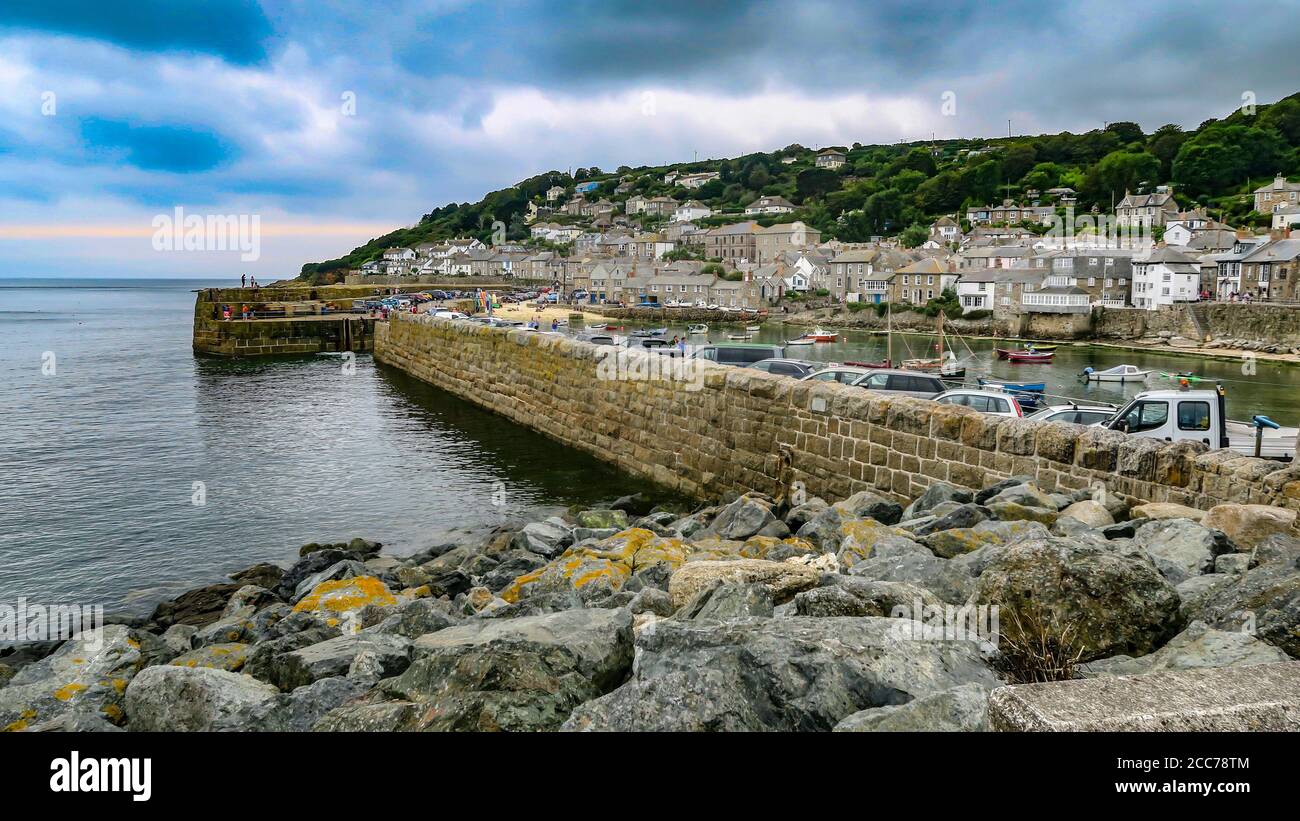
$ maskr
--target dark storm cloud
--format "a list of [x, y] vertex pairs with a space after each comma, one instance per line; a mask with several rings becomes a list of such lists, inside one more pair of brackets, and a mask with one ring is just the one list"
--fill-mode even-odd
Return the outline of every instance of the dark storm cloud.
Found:
[[259, 63], [266, 58], [265, 41], [272, 31], [260, 5], [254, 0], [133, 0], [117, 3], [100, 0], [6, 0], [0, 11], [0, 29], [42, 32], [97, 39], [126, 48], [147, 51], [188, 51], [213, 54], [235, 64]]

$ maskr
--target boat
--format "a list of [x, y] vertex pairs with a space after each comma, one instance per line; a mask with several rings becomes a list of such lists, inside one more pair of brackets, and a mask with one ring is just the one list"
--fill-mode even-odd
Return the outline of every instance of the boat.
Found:
[[761, 326], [757, 325], [750, 325], [746, 327], [746, 331], [753, 332], [757, 332], [761, 330]]
[[1009, 354], [1006, 358], [1009, 361], [1015, 363], [1051, 363], [1054, 357], [1054, 352], [1041, 353], [1033, 352], [1024, 352], [1016, 351]]
[[1016, 392], [1037, 393], [1043, 393], [1045, 390], [1045, 383], [1041, 382], [1037, 383], [1019, 383], [988, 379], [981, 377], [976, 380], [980, 386]]
[[1045, 345], [1034, 343], [1026, 343], [1024, 347], [1026, 351], [1042, 353], [1055, 352], [1059, 346], [1054, 344]]
[[707, 334], [709, 329], [707, 324], [699, 323], [701, 324], [693, 324], [688, 326], [687, 333], [691, 335], [698, 335]]
[[735, 341], [743, 341], [750, 340], [753, 336], [749, 334], [728, 334], [727, 339]]
[[796, 346], [811, 345], [815, 344], [813, 339], [801, 337], [786, 341], [786, 346]]
[[666, 326], [661, 328], [651, 329], [637, 330], [630, 333], [630, 336], [639, 337], [653, 337], [662, 336], [666, 334], [668, 330]]
[[933, 358], [918, 358], [904, 359], [901, 364], [902, 369], [931, 373], [936, 373], [944, 377], [960, 378], [966, 375], [966, 367], [960, 363], [952, 350], [944, 350], [944, 332], [943, 328], [946, 317], [941, 310], [938, 318], [937, 341], [935, 345], [937, 356]]
[[608, 326], [605, 324], [597, 324], [593, 325], [587, 326], [589, 330], [605, 330]]
[[1091, 367], [1085, 368], [1082, 374], [1083, 378], [1087, 381], [1127, 383], [1125, 382], [1143, 382], [1150, 376], [1151, 371], [1140, 369], [1134, 365], [1123, 364], [1099, 371], [1095, 370]]
[[808, 339], [814, 342], [836, 342], [839, 336], [835, 333], [828, 332], [817, 326], [810, 332], [804, 334], [800, 339]]
[[893, 364], [891, 360], [887, 359], [879, 362], [853, 361], [847, 361], [843, 364], [850, 366], [872, 369], [889, 369], [893, 368]]
[[1037, 354], [1053, 354], [1057, 349], [1058, 345], [1049, 345], [1041, 346], [1030, 343], [1019, 349], [995, 348], [995, 353], [998, 359], [1005, 360], [1010, 360], [1014, 355]]

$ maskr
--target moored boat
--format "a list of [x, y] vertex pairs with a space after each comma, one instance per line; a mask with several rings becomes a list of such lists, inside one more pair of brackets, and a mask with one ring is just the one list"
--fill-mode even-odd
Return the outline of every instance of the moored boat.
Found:
[[707, 324], [699, 323], [701, 324], [693, 324], [688, 326], [687, 331], [688, 334], [695, 335], [707, 334], [709, 329]]
[[1048, 352], [1044, 353], [1013, 351], [1005, 358], [1012, 363], [1049, 363], [1053, 361], [1054, 356], [1054, 352]]
[[727, 339], [734, 341], [746, 341], [751, 339], [753, 335], [747, 334], [728, 334]]
[[761, 326], [757, 325], [746, 325], [746, 331], [752, 332], [756, 332], [761, 330]]
[[1130, 382], [1141, 382], [1147, 379], [1151, 372], [1128, 364], [1121, 364], [1105, 370], [1098, 371], [1090, 367], [1085, 368], [1082, 374], [1083, 378], [1088, 381], [1125, 383]]

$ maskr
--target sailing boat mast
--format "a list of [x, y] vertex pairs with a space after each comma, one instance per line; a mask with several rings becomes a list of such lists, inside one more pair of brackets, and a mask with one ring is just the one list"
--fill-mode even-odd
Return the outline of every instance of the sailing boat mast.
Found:
[[887, 303], [887, 355], [886, 362], [889, 367], [893, 367], [892, 344], [892, 303]]

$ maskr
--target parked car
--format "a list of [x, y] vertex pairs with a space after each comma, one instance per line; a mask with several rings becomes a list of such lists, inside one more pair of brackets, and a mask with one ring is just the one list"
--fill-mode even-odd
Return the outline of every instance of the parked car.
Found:
[[985, 414], [1016, 418], [1024, 417], [1023, 410], [1015, 397], [1004, 392], [976, 389], [953, 389], [933, 397], [934, 401], [943, 404], [967, 407]]
[[733, 345], [714, 344], [697, 347], [690, 357], [712, 361], [725, 365], [746, 366], [763, 360], [784, 357], [784, 347], [780, 345], [739, 344]]
[[1117, 410], [1116, 406], [1100, 405], [1082, 405], [1075, 403], [1048, 406], [1028, 416], [1028, 419], [1039, 421], [1052, 421], [1091, 425], [1105, 422], [1112, 418]]
[[805, 381], [833, 381], [845, 384], [855, 384], [865, 377], [869, 376], [877, 371], [863, 367], [836, 365], [828, 367], [824, 367], [804, 377]]
[[927, 399], [932, 398], [948, 389], [939, 377], [930, 374], [894, 369], [871, 369], [866, 375], [852, 384], [869, 390], [896, 393]]
[[771, 358], [758, 361], [748, 366], [752, 368], [774, 374], [802, 378], [814, 373], [818, 369], [823, 367], [825, 363], [814, 362], [806, 360], [778, 358]]

